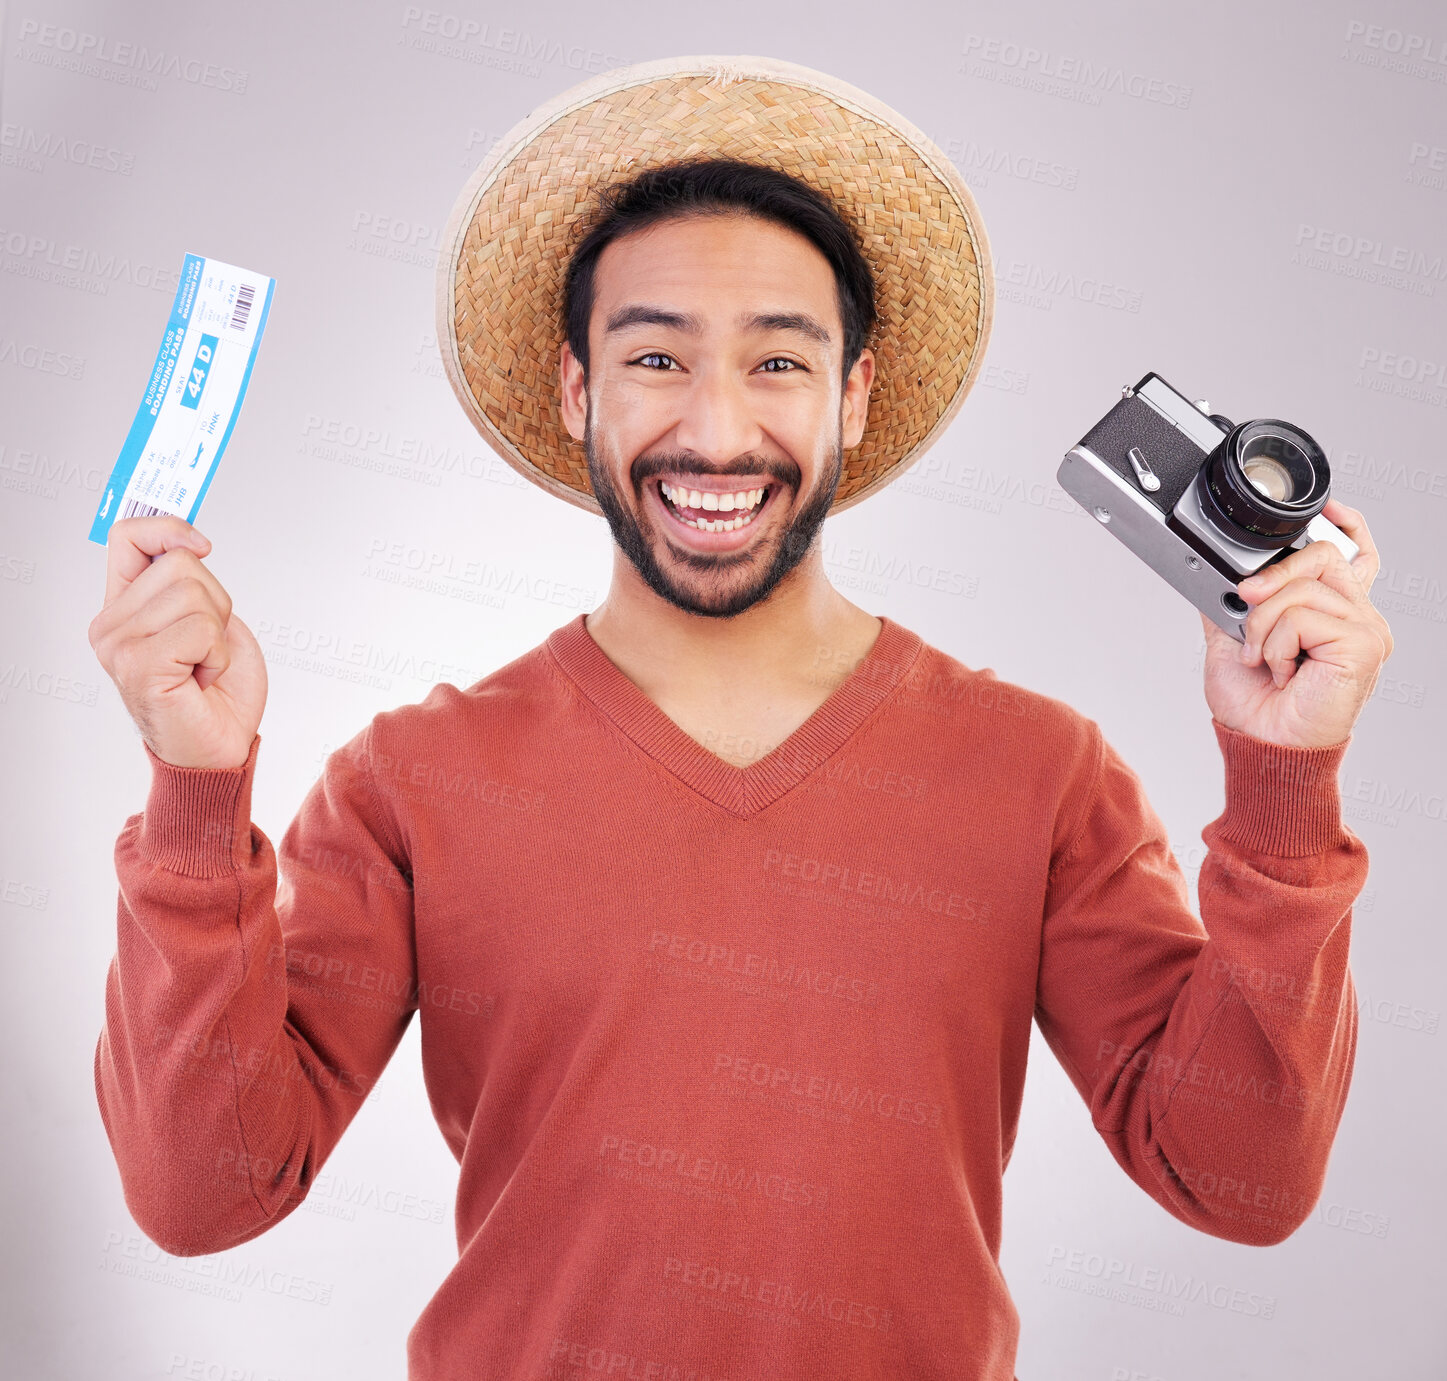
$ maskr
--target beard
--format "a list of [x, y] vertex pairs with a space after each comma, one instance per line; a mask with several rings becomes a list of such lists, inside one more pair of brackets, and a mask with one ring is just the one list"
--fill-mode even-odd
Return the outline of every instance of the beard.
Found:
[[[589, 399], [584, 442], [592, 488], [616, 543], [651, 590], [674, 606], [689, 613], [716, 618], [730, 618], [762, 602], [807, 555], [834, 500], [842, 470], [842, 412], [831, 458], [812, 494], [777, 535], [762, 537], [740, 552], [712, 555], [688, 550], [672, 542], [666, 534], [642, 530], [637, 515], [643, 512], [642, 487], [652, 475], [699, 468], [689, 452], [656, 451], [637, 457], [630, 468], [635, 506], [624, 505], [600, 452]], [[765, 475], [767, 483], [785, 483], [797, 494], [801, 474], [793, 461], [763, 462], [751, 469], [713, 471], [720, 474], [740, 473], [754, 488]], [[655, 555], [655, 545], [662, 545], [668, 553], [666, 565]]]

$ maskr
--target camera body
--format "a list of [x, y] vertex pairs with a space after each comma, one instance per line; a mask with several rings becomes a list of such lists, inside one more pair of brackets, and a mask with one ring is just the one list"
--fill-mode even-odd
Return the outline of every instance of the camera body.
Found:
[[1241, 625], [1251, 608], [1234, 589], [1241, 580], [1316, 540], [1331, 540], [1350, 561], [1358, 545], [1320, 513], [1329, 495], [1330, 471], [1323, 449], [1303, 430], [1278, 419], [1255, 419], [1238, 425], [1210, 410], [1206, 402], [1193, 403], [1153, 372], [1122, 390], [1122, 399], [1067, 452], [1056, 474], [1061, 487], [1213, 622], [1237, 640], [1244, 641]]

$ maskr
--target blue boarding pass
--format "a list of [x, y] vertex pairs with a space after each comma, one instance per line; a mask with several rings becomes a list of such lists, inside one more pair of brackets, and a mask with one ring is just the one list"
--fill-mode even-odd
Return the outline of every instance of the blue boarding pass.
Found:
[[112, 523], [121, 518], [169, 513], [193, 522], [234, 428], [246, 392], [272, 300], [275, 279], [189, 252], [185, 258], [171, 313], [146, 391], [101, 499], [88, 539], [105, 546]]

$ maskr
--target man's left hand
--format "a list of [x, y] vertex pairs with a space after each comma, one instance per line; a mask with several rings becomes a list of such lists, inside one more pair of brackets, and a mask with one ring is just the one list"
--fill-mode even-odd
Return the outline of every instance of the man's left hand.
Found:
[[[1387, 621], [1371, 603], [1368, 592], [1381, 564], [1362, 514], [1331, 497], [1321, 513], [1356, 543], [1360, 551], [1349, 563], [1332, 541], [1315, 540], [1238, 585], [1238, 594], [1252, 607], [1243, 624], [1245, 647], [1201, 614], [1206, 639], [1205, 694], [1211, 713], [1226, 726], [1280, 745], [1307, 748], [1335, 745], [1347, 739], [1394, 643]], [[1297, 654], [1305, 652], [1306, 658], [1297, 666]]]

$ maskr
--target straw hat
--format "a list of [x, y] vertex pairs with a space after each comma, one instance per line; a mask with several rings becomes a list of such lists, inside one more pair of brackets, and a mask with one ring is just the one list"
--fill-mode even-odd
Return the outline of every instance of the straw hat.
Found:
[[866, 343], [877, 356], [865, 431], [859, 445], [846, 451], [832, 513], [850, 506], [896, 477], [940, 437], [978, 375], [991, 324], [994, 294], [990, 250], [977, 204], [953, 164], [929, 138], [893, 110], [851, 85], [809, 68], [761, 56], [673, 58], [618, 68], [577, 85], [530, 113], [497, 141], [457, 198], [442, 238], [437, 284], [437, 333], [447, 378], [481, 435], [519, 471], [552, 493], [597, 514], [584, 448], [563, 424], [558, 398], [564, 274], [571, 251], [589, 225], [593, 182], [621, 180], [647, 167], [697, 155], [741, 158], [782, 169], [827, 194], [852, 228], [875, 275], [877, 325]]

